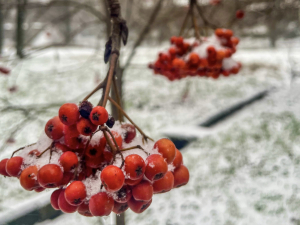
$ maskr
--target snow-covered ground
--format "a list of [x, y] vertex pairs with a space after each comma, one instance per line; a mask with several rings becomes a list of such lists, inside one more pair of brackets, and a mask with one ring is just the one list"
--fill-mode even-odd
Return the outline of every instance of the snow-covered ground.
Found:
[[[163, 76], [154, 75], [147, 68], [147, 63], [154, 60], [159, 48], [140, 48], [130, 68], [126, 71], [124, 83], [125, 87], [124, 94], [126, 111], [151, 137], [158, 139], [162, 137], [161, 132], [169, 127], [195, 125], [217, 112], [264, 89], [272, 87], [277, 87], [267, 98], [249, 107], [215, 127], [183, 150], [184, 161], [190, 170], [191, 179], [188, 185], [164, 194], [154, 196], [152, 205], [140, 216], [129, 211], [126, 215], [127, 224], [187, 225], [200, 224], [300, 224], [299, 172], [300, 152], [300, 106], [299, 102], [300, 86], [296, 79], [290, 86], [290, 58], [298, 62], [300, 58], [299, 48], [282, 48], [275, 50], [266, 49], [246, 50], [238, 50], [234, 58], [243, 63], [243, 69], [238, 75], [216, 80], [195, 77], [169, 83]], [[0, 76], [0, 150], [0, 158], [8, 157], [14, 149], [36, 141], [47, 119], [55, 115], [60, 104], [71, 101], [76, 103], [106, 75], [106, 68], [102, 59], [102, 51], [65, 48], [40, 52], [21, 62], [13, 61], [0, 64], [14, 68], [11, 77]], [[17, 179], [0, 177], [0, 214], [14, 208], [16, 204], [34, 197], [38, 193], [22, 191]], [[109, 220], [102, 221], [98, 218], [84, 218], [76, 214], [62, 216], [52, 221], [46, 221], [41, 224], [83, 224], [110, 224]], [[14, 106], [25, 106], [30, 111], [3, 111], [1, 107], [8, 104]], [[18, 131], [13, 135], [16, 141], [13, 145], [5, 143], [9, 136], [19, 126]], [[14, 85], [18, 86], [18, 91], [13, 94], [6, 90]], [[91, 101], [96, 102], [100, 96], [99, 92]], [[26, 119], [26, 112], [31, 117], [30, 121], [21, 122]], [[42, 108], [49, 103], [54, 105], [50, 108]], [[189, 87], [188, 95], [185, 91]]]

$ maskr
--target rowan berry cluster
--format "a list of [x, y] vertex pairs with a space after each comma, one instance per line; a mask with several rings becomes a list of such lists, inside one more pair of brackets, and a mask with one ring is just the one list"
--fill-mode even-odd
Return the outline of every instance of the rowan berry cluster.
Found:
[[116, 122], [108, 113], [104, 107], [99, 106], [93, 107], [90, 102], [84, 101], [78, 106], [72, 103], [66, 103], [60, 107], [58, 116], [52, 118], [46, 123], [45, 130], [37, 143], [20, 149], [20, 156], [13, 156], [9, 159], [3, 159], [0, 163], [0, 174], [10, 177], [17, 177], [20, 181], [21, 186], [26, 190], [40, 192], [48, 188], [56, 188], [51, 197], [51, 204], [54, 209], [69, 213], [77, 212], [84, 216], [106, 216], [113, 212], [120, 214], [129, 208], [136, 213], [141, 213], [147, 209], [151, 203], [153, 194], [162, 193], [189, 183], [189, 171], [183, 164], [182, 154], [169, 139], [160, 139], [155, 143], [136, 133], [136, 128], [132, 124]]
[[184, 39], [181, 37], [172, 37], [170, 40], [172, 45], [168, 52], [160, 53], [158, 59], [154, 64], [150, 64], [149, 68], [153, 69], [155, 74], [160, 74], [165, 76], [171, 81], [184, 78], [188, 76], [196, 76], [211, 77], [215, 79], [219, 78], [220, 75], [227, 76], [231, 74], [237, 74], [241, 68], [241, 64], [233, 60], [231, 56], [236, 52], [236, 47], [239, 43], [239, 39], [233, 36], [233, 31], [226, 29], [215, 29], [215, 35], [207, 38], [201, 38], [201, 40], [193, 39]]

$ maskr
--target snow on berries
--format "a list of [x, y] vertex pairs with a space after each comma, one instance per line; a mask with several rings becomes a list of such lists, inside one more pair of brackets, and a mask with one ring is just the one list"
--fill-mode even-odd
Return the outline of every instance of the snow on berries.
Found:
[[[159, 140], [155, 142], [140, 131], [136, 125], [116, 121], [110, 116], [105, 108], [100, 106], [93, 107], [91, 103], [84, 101], [78, 106], [72, 103], [67, 103], [61, 106], [57, 116], [50, 119], [46, 124], [43, 132], [37, 143], [21, 148], [14, 152], [11, 158], [0, 161], [0, 174], [9, 177], [17, 177], [20, 181], [21, 186], [26, 190], [40, 192], [46, 189], [55, 189], [50, 198], [51, 205], [56, 210], [60, 210], [65, 213], [73, 213], [77, 211], [81, 215], [89, 217], [96, 216], [106, 216], [113, 212], [120, 214], [130, 208], [134, 213], [142, 213], [151, 205], [153, 194], [168, 192], [174, 188], [187, 184], [189, 177], [189, 170], [183, 165], [182, 154], [176, 148], [173, 142], [165, 138]], [[20, 156], [13, 156], [17, 151]], [[137, 129], [141, 134], [137, 135]]]
[[232, 59], [232, 55], [236, 52], [236, 48], [239, 42], [238, 38], [233, 36], [232, 30], [226, 29], [216, 29], [214, 35], [207, 37], [201, 37], [199, 40], [195, 38], [185, 39], [181, 37], [171, 37], [170, 41], [172, 45], [167, 52], [159, 53], [158, 58], [154, 64], [150, 64], [149, 68], [154, 70], [154, 74], [159, 74], [165, 76], [171, 81], [184, 78], [188, 76], [192, 76], [211, 77], [215, 79], [219, 78], [220, 75], [227, 76], [231, 74], [237, 74], [241, 68], [241, 64]]

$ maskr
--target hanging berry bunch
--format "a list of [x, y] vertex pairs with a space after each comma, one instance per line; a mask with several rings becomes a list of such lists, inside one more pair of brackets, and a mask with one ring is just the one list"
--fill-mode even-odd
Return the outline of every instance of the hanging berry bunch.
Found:
[[3, 159], [0, 163], [0, 175], [19, 178], [21, 186], [26, 190], [40, 192], [48, 188], [57, 188], [51, 196], [51, 203], [54, 209], [69, 213], [77, 212], [85, 216], [106, 216], [113, 212], [120, 214], [129, 208], [136, 213], [140, 213], [147, 209], [151, 203], [153, 194], [166, 192], [186, 184], [189, 179], [188, 169], [184, 166], [181, 153], [169, 139], [161, 139], [154, 143], [149, 137], [137, 134], [135, 126], [128, 123], [112, 122], [113, 118], [109, 116], [105, 108], [100, 106], [93, 107], [89, 102], [85, 101], [78, 106], [69, 102], [60, 107], [58, 115], [50, 119], [45, 126], [45, 131], [37, 143], [20, 149], [15, 152], [20, 152], [20, 156], [13, 156], [9, 159]]
[[154, 70], [154, 74], [160, 74], [165, 76], [171, 81], [189, 76], [201, 76], [217, 78], [221, 75], [228, 76], [231, 74], [238, 74], [241, 64], [233, 60], [232, 56], [236, 51], [236, 47], [239, 42], [239, 39], [233, 36], [233, 31], [226, 29], [217, 29], [214, 36], [202, 38], [199, 40], [195, 38], [189, 39], [184, 39], [181, 37], [172, 37], [170, 41], [172, 45], [168, 52], [160, 53], [158, 59], [154, 64], [150, 64], [149, 67]]
[[[229, 29], [215, 29], [213, 35], [209, 37], [204, 37], [200, 36], [199, 28], [196, 23], [196, 18], [194, 14], [194, 9], [197, 9], [201, 17], [207, 25], [210, 25], [208, 21], [203, 17], [201, 9], [196, 0], [190, 0], [190, 8], [184, 22], [179, 36], [175, 36], [170, 38], [171, 46], [168, 51], [159, 53], [158, 59], [154, 63], [149, 65], [149, 68], [154, 70], [154, 74], [159, 74], [165, 76], [171, 81], [184, 78], [188, 76], [196, 76], [211, 77], [215, 79], [219, 78], [221, 75], [228, 76], [231, 74], [237, 74], [241, 68], [241, 64], [233, 59], [232, 55], [236, 52], [236, 48], [239, 42], [238, 38], [233, 36], [233, 31]], [[189, 16], [191, 17], [195, 33], [195, 37], [193, 38], [186, 39], [180, 36], [182, 35]]]
[[[58, 115], [50, 119], [46, 124], [43, 133], [37, 142], [14, 151], [10, 159], [3, 159], [0, 163], [0, 175], [18, 178], [22, 187], [26, 190], [40, 192], [50, 188], [55, 189], [50, 200], [54, 209], [67, 213], [77, 212], [84, 216], [108, 216], [112, 211], [118, 214], [124, 212], [129, 208], [136, 213], [142, 213], [150, 206], [153, 194], [164, 193], [188, 183], [189, 179], [189, 171], [183, 164], [182, 156], [171, 140], [163, 138], [155, 142], [138, 127], [124, 111], [120, 105], [109, 96], [110, 86], [115, 83], [115, 69], [118, 61], [121, 38], [126, 45], [128, 33], [126, 22], [119, 16], [120, 8], [118, 0], [108, 0], [112, 18], [112, 35], [106, 45], [105, 56], [105, 61], [110, 60], [110, 67], [105, 80], [96, 87], [79, 105], [72, 103], [63, 104], [58, 111]], [[130, 123], [117, 121], [107, 113], [106, 106], [107, 101], [111, 102]], [[104, 91], [97, 106], [93, 106], [87, 99], [100, 89]], [[17, 152], [19, 156], [14, 156]]]

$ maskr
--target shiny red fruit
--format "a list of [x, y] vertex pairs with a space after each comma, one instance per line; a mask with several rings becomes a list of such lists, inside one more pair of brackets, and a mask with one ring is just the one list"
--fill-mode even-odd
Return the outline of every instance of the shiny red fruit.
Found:
[[84, 202], [78, 207], [77, 212], [82, 215], [88, 217], [93, 217], [93, 215], [91, 213], [89, 209], [89, 202]]
[[65, 198], [68, 203], [72, 205], [77, 206], [81, 204], [86, 197], [87, 196], [86, 192], [86, 188], [84, 184], [80, 181], [74, 181], [66, 188], [65, 193]]
[[153, 187], [151, 183], [148, 181], [144, 180], [137, 184], [136, 186], [132, 187], [132, 196], [133, 196], [135, 200], [140, 201], [150, 201], [152, 199], [153, 193]]
[[73, 213], [77, 211], [78, 206], [75, 206], [71, 205], [66, 201], [65, 196], [65, 189], [62, 189], [59, 195], [58, 200], [58, 205], [60, 210], [65, 213]]
[[175, 168], [178, 168], [183, 162], [183, 158], [181, 153], [177, 148], [176, 150], [176, 154], [174, 159], [172, 163]]
[[64, 134], [70, 137], [78, 137], [80, 134], [77, 129], [77, 125], [75, 124], [68, 126], [64, 125], [63, 128], [63, 130]]
[[17, 177], [20, 175], [21, 171], [21, 167], [23, 162], [23, 158], [19, 156], [16, 156], [11, 158], [7, 161], [6, 166], [6, 171], [10, 176]]
[[120, 190], [115, 193], [116, 195], [115, 201], [120, 203], [124, 203], [128, 201], [131, 197], [132, 196], [131, 189], [129, 186], [125, 185], [120, 189]]
[[124, 170], [126, 174], [126, 175], [129, 179], [134, 180], [140, 179], [144, 175], [146, 167], [145, 168], [145, 163], [142, 157], [136, 154], [131, 154], [125, 158]]
[[0, 161], [0, 173], [1, 175], [10, 177], [10, 176], [6, 171], [6, 164], [9, 159], [7, 158]]
[[124, 184], [125, 178], [125, 177], [121, 169], [116, 166], [112, 165], [109, 165], [103, 169], [100, 175], [100, 178], [103, 185], [106, 189], [107, 190], [111, 192], [115, 192], [121, 189]]
[[154, 154], [149, 156], [148, 156], [146, 160], [146, 166], [145, 175], [150, 181], [157, 180], [161, 179], [166, 173], [168, 170], [168, 165], [162, 156], [158, 154]]
[[143, 179], [143, 177], [140, 178], [136, 180], [126, 179], [125, 178], [125, 183], [130, 186], [132, 186], [136, 185], [142, 181]]
[[85, 136], [89, 136], [94, 132], [96, 131], [97, 127], [98, 126], [94, 124], [89, 120], [82, 117], [82, 119], [81, 117], [77, 123], [77, 129], [80, 134]]
[[38, 182], [37, 179], [38, 170], [36, 166], [30, 166], [26, 168], [22, 171], [22, 172], [19, 178], [21, 186], [26, 190], [30, 191], [41, 186], [39, 184]]
[[153, 185], [153, 189], [154, 193], [162, 193], [170, 191], [174, 186], [174, 177], [172, 172], [170, 171], [168, 171], [162, 179], [155, 181], [154, 181]]
[[69, 172], [74, 169], [75, 169], [78, 164], [78, 158], [76, 154], [70, 151], [66, 151], [68, 152], [65, 152], [60, 156], [59, 161], [60, 165], [63, 167], [64, 171], [65, 172]]
[[73, 103], [66, 103], [62, 105], [59, 110], [59, 117], [62, 123], [68, 126], [75, 124], [79, 119], [80, 115], [79, 110], [77, 105]]
[[123, 203], [120, 203], [115, 201], [114, 203], [113, 212], [117, 214], [120, 214], [126, 211], [129, 207], [127, 202]]
[[60, 183], [63, 178], [63, 173], [61, 169], [58, 165], [54, 164], [46, 164], [38, 171], [37, 178], [38, 181], [41, 186], [47, 188], [53, 188], [58, 187]]
[[152, 198], [151, 200], [147, 202], [143, 201], [136, 201], [133, 197], [128, 201], [128, 205], [130, 209], [134, 212], [139, 214], [140, 213], [141, 213], [147, 209], [150, 205], [152, 202]]
[[92, 196], [89, 203], [89, 209], [92, 215], [95, 216], [108, 216], [111, 212], [114, 206], [114, 202], [113, 198], [109, 196], [104, 192], [101, 192], [97, 194]]
[[60, 194], [63, 189], [59, 189], [55, 190], [51, 195], [50, 200], [51, 206], [54, 208], [52, 209], [59, 210], [60, 210], [58, 203], [58, 199]]
[[121, 127], [122, 129], [126, 130], [124, 139], [125, 143], [130, 143], [136, 136], [136, 128], [131, 124], [125, 123], [127, 124], [122, 124]]
[[91, 112], [89, 117], [91, 122], [96, 125], [102, 125], [107, 121], [109, 116], [108, 117], [108, 113], [107, 111], [104, 107], [100, 106], [97, 106], [93, 108]]
[[81, 149], [85, 147], [85, 139], [81, 136], [76, 137], [72, 137], [65, 135], [64, 137], [64, 141], [67, 147], [69, 147], [71, 149]]
[[181, 166], [174, 170], [173, 174], [174, 176], [174, 188], [176, 188], [184, 185], [188, 183], [189, 179], [189, 172], [186, 166], [182, 165]]
[[63, 122], [62, 124], [58, 116], [55, 116], [46, 123], [45, 128], [45, 132], [48, 137], [54, 140], [57, 140], [63, 137]]
[[167, 163], [169, 164], [172, 163], [175, 157], [176, 153], [176, 148], [174, 144], [171, 140], [164, 138], [159, 140], [154, 144], [154, 149], [156, 149], [157, 147], [158, 152], [162, 154], [163, 158], [165, 158]]

